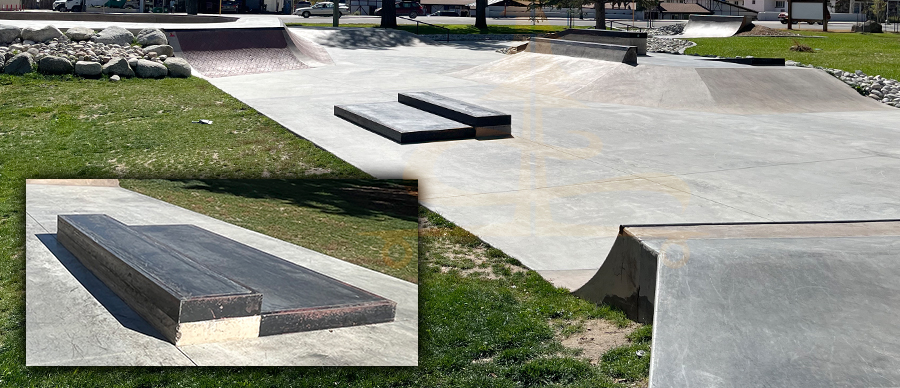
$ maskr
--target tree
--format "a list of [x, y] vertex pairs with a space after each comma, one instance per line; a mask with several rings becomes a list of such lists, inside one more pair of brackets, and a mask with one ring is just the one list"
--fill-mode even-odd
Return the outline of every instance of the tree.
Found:
[[834, 12], [837, 13], [849, 13], [850, 11], [850, 0], [836, 0], [834, 3]]
[[394, 0], [382, 0], [381, 19], [380, 28], [397, 28], [396, 15], [396, 10]]
[[621, 0], [548, 0], [541, 5], [553, 6], [557, 8], [579, 8], [593, 3], [595, 12], [595, 29], [605, 29], [606, 17], [605, 7], [606, 3], [621, 2]]
[[871, 11], [874, 15], [876, 22], [880, 23], [884, 22], [886, 18], [887, 8], [887, 2], [884, 0], [875, 0], [870, 7]]
[[476, 20], [475, 27], [481, 30], [486, 30], [488, 27], [486, 21], [486, 15], [488, 3], [488, 0], [476, 0]]
[[662, 0], [636, 0], [636, 10], [642, 9], [651, 13], [658, 7]]

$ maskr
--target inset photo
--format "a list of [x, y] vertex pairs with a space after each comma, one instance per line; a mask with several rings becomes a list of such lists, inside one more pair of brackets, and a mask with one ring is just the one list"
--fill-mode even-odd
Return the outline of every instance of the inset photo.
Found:
[[418, 188], [415, 180], [264, 180], [28, 180], [26, 184], [26, 366], [418, 366]]

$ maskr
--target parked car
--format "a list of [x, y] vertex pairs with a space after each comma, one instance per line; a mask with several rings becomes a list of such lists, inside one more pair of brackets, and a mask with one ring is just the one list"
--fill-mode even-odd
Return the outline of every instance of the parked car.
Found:
[[[407, 1], [402, 1], [395, 4], [396, 16], [407, 16], [410, 18], [415, 18], [420, 15], [426, 15], [424, 8], [417, 2]], [[375, 15], [380, 16], [382, 8], [375, 9]]]
[[224, 13], [239, 13], [240, 9], [240, 4], [238, 1], [230, 0], [226, 0], [221, 3], [221, 12]]
[[313, 4], [308, 1], [299, 1], [294, 4], [294, 11], [298, 10], [298, 9], [307, 7], [311, 7], [312, 5]]
[[431, 16], [452, 16], [457, 17], [461, 16], [459, 12], [451, 10], [439, 10], [428, 15]]
[[[310, 7], [305, 7], [296, 9], [293, 14], [307, 18], [310, 16], [332, 16], [333, 14], [334, 6], [332, 2], [319, 2]], [[339, 15], [349, 14], [349, 7], [343, 4], [339, 4]]]

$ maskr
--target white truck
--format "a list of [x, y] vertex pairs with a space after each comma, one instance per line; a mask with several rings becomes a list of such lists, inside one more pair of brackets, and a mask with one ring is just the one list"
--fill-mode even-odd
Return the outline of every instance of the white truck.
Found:
[[134, 9], [138, 8], [138, 0], [55, 0], [53, 4], [53, 9], [62, 12], [78, 12], [82, 11], [82, 7], [88, 8], [95, 7], [123, 8], [130, 9]]

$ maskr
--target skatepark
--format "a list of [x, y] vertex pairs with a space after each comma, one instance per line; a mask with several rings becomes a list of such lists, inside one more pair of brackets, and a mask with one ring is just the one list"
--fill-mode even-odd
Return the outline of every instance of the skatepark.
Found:
[[[894, 276], [900, 274], [895, 252], [900, 236], [900, 189], [900, 111], [867, 98], [820, 70], [789, 67], [756, 67], [687, 56], [651, 53], [637, 56], [635, 64], [541, 52], [499, 53], [495, 50], [522, 42], [436, 43], [407, 34], [325, 28], [288, 28], [286, 42], [303, 42], [302, 55], [322, 57], [317, 66], [262, 73], [209, 77], [210, 82], [301, 136], [377, 178], [419, 179], [420, 203], [540, 273], [547, 280], [588, 300], [634, 306], [634, 319], [655, 323], [650, 384], [654, 387], [689, 385], [772, 386], [844, 385], [889, 386], [900, 382], [896, 314], [898, 306]], [[429, 92], [511, 115], [510, 137], [401, 144], [334, 115], [336, 106], [396, 101], [400, 93]]]

